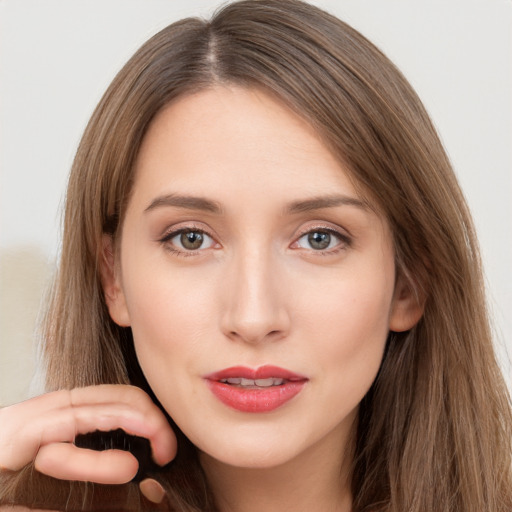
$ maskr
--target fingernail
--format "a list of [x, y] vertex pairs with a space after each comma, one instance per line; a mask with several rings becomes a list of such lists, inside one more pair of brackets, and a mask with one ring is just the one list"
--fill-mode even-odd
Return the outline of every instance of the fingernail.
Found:
[[147, 478], [140, 482], [139, 486], [142, 493], [148, 500], [154, 503], [158, 504], [162, 502], [165, 496], [165, 491], [160, 483], [155, 480], [151, 478]]

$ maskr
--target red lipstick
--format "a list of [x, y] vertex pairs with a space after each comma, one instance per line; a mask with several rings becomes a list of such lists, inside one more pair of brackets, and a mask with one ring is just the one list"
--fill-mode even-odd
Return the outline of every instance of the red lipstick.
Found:
[[206, 381], [213, 394], [224, 404], [238, 411], [258, 413], [272, 411], [283, 405], [297, 395], [302, 390], [308, 379], [303, 376], [276, 366], [265, 365], [256, 369], [238, 366], [225, 369], [205, 376]]

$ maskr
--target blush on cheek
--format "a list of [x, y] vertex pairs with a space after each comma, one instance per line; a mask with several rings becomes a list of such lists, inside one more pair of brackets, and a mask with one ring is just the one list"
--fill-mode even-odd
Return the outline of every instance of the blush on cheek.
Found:
[[[340, 370], [354, 379], [377, 372], [382, 359], [389, 331], [388, 326], [388, 319], [390, 304], [389, 294], [383, 294], [381, 289], [377, 289], [362, 295], [357, 293], [344, 295], [346, 299], [336, 303], [337, 315], [334, 311], [326, 313], [330, 317], [329, 328], [326, 333], [331, 332], [331, 344], [332, 350], [330, 356], [327, 360], [339, 366]], [[324, 348], [328, 344], [323, 343]]]

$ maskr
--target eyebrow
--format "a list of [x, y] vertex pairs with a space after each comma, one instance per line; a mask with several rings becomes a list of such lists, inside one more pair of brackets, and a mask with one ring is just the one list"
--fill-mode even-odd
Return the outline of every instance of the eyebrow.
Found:
[[193, 210], [199, 210], [218, 214], [222, 214], [222, 209], [219, 203], [202, 197], [188, 196], [169, 194], [155, 198], [145, 210], [145, 213], [160, 207], [175, 207]]
[[[369, 210], [369, 205], [365, 202], [353, 197], [342, 195], [326, 195], [292, 202], [285, 208], [285, 213], [291, 214], [302, 213], [322, 209], [343, 206], [352, 206], [366, 210]], [[145, 210], [145, 213], [161, 207], [175, 207], [192, 210], [197, 210], [204, 211], [216, 214], [222, 214], [223, 210], [218, 202], [202, 197], [171, 194], [167, 194], [154, 199]]]
[[341, 206], [353, 206], [365, 210], [369, 210], [369, 205], [365, 202], [353, 197], [342, 195], [329, 195], [325, 196], [319, 196], [304, 200], [301, 200], [293, 202], [287, 207], [286, 212], [291, 214], [300, 213], [316, 210]]

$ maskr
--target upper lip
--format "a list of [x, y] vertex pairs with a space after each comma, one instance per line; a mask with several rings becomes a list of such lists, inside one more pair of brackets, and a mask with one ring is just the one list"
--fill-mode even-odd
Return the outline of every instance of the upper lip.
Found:
[[271, 365], [265, 365], [257, 368], [251, 368], [243, 366], [235, 366], [223, 369], [219, 371], [206, 375], [205, 379], [217, 381], [224, 379], [241, 377], [240, 378], [256, 380], [257, 379], [278, 378], [290, 381], [296, 381], [309, 380], [304, 376], [286, 369]]

